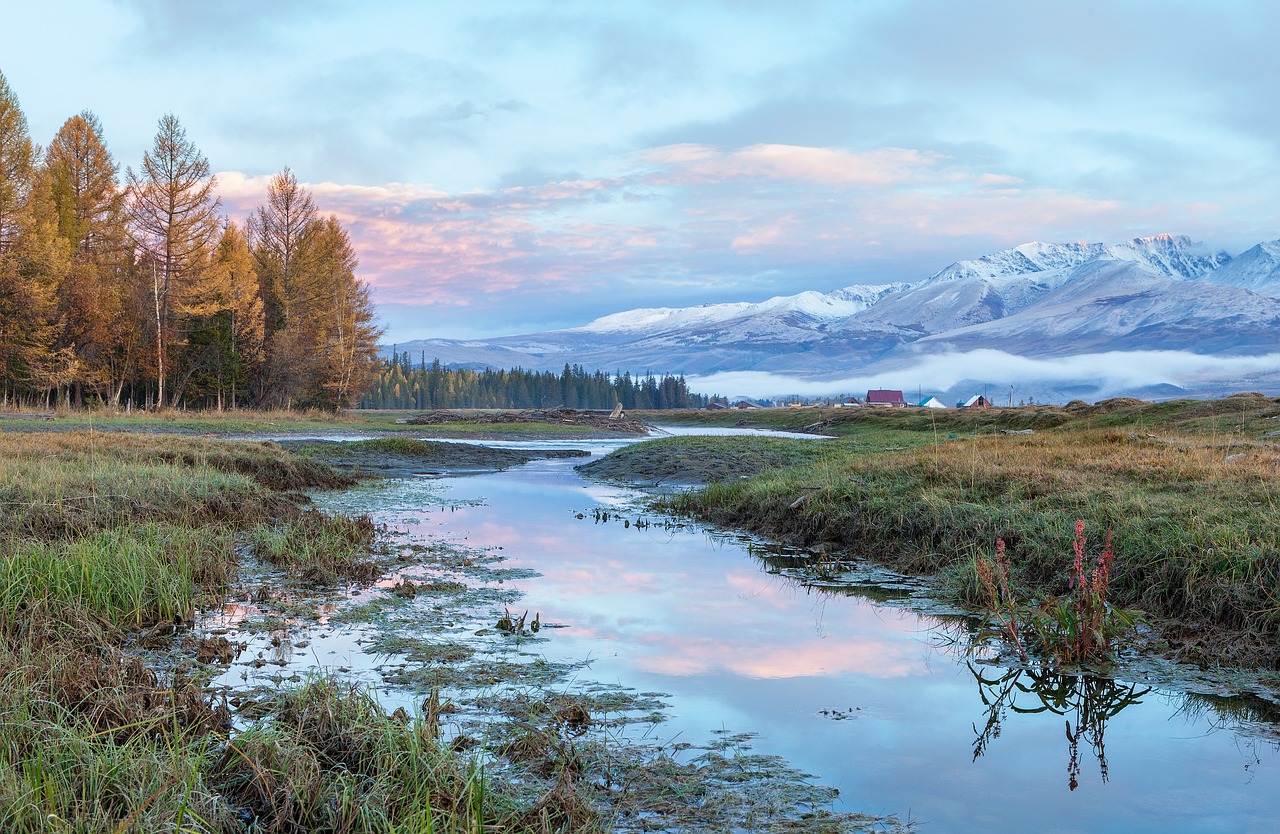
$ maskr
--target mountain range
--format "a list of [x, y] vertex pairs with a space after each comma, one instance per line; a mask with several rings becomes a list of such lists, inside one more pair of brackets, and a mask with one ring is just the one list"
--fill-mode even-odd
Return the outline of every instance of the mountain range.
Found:
[[744, 389], [720, 388], [720, 394], [764, 394], [857, 392], [859, 385], [928, 389], [945, 395], [1010, 384], [1036, 401], [1121, 395], [1207, 395], [1250, 386], [1257, 389], [1280, 388], [1280, 364], [1273, 368], [1269, 359], [1280, 352], [1280, 240], [1262, 243], [1235, 257], [1208, 249], [1184, 236], [1162, 235], [1111, 245], [1096, 243], [1031, 243], [953, 264], [919, 281], [878, 285], [853, 285], [825, 293], [811, 291], [755, 303], [728, 303], [679, 308], [647, 308], [615, 313], [571, 329], [479, 340], [422, 339], [400, 344], [397, 349], [453, 365], [559, 370], [566, 363], [594, 369], [679, 373]]

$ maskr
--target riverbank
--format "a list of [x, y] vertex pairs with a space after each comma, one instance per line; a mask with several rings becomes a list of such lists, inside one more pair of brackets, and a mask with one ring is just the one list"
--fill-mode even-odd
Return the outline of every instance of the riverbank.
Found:
[[1217, 400], [1151, 404], [1128, 400], [1060, 408], [990, 409], [971, 413], [845, 409], [798, 415], [782, 409], [763, 417], [772, 427], [821, 429], [839, 437], [819, 444], [779, 441], [754, 456], [740, 452], [726, 473], [711, 462], [724, 451], [719, 441], [688, 437], [624, 450], [598, 468], [616, 478], [651, 485], [657, 473], [681, 472], [686, 482], [710, 482], [704, 489], [659, 498], [662, 509], [826, 553], [824, 571], [838, 571], [840, 560], [862, 559], [935, 580], [943, 597], [978, 608], [985, 601], [976, 566], [1003, 539], [1010, 557], [1015, 589], [1027, 600], [1067, 591], [1075, 522], [1083, 519], [1093, 555], [1110, 535], [1116, 556], [1109, 578], [1112, 602], [1142, 612], [1153, 627], [1148, 648], [1202, 666], [1280, 669], [1280, 609], [1274, 604], [1280, 581], [1280, 518], [1275, 511], [1275, 487], [1280, 476], [1280, 401], [1253, 394]]
[[305, 459], [319, 461], [340, 470], [361, 476], [393, 477], [397, 476], [455, 474], [498, 471], [539, 459], [585, 457], [589, 453], [581, 450], [532, 450], [501, 448], [461, 442], [442, 442], [400, 437], [355, 441], [297, 440], [279, 440], [279, 446]]

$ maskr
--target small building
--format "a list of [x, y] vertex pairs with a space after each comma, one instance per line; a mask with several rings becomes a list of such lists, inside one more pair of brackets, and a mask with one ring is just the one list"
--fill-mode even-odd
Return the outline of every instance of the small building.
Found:
[[728, 406], [717, 401], [712, 401], [707, 403], [703, 410], [712, 411], [726, 410]]
[[876, 389], [867, 391], [865, 404], [869, 406], [890, 407], [905, 407], [907, 404], [903, 397], [903, 392], [900, 390], [882, 389]]
[[988, 408], [992, 405], [986, 397], [981, 395], [975, 395], [968, 400], [962, 403], [957, 403], [957, 407], [964, 408]]
[[732, 405], [731, 408], [737, 410], [756, 410], [762, 408], [762, 406], [756, 403], [746, 400], [741, 400]]
[[925, 408], [944, 409], [949, 408], [935, 396], [931, 396], [920, 401], [917, 405], [917, 407]]

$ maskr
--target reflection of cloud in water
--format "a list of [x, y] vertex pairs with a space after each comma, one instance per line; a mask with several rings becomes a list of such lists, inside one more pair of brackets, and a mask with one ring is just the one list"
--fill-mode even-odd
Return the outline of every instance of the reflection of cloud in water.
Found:
[[756, 639], [746, 643], [727, 637], [691, 637], [683, 635], [655, 635], [642, 642], [657, 652], [642, 658], [637, 665], [646, 671], [672, 675], [700, 674], [723, 669], [742, 676], [764, 679], [835, 676], [853, 673], [875, 678], [906, 677], [919, 672], [919, 647], [914, 645], [910, 651], [902, 643], [874, 640], [836, 640], [817, 638], [797, 643], [791, 639], [778, 640], [771, 643]]

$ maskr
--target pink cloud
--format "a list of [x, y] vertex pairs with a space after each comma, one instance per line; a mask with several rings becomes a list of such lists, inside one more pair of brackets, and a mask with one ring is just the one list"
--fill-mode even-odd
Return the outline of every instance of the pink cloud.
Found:
[[[375, 301], [481, 310], [498, 305], [536, 307], [577, 295], [640, 296], [646, 292], [665, 303], [673, 289], [689, 294], [761, 275], [780, 275], [798, 285], [775, 290], [832, 289], [804, 284], [806, 273], [850, 272], [873, 256], [921, 259], [921, 253], [966, 241], [961, 257], [1034, 239], [1120, 239], [1135, 230], [1170, 227], [1178, 206], [1142, 206], [1067, 192], [1029, 188], [1007, 172], [973, 169], [937, 153], [893, 147], [867, 151], [771, 144], [732, 149], [688, 144], [659, 147], [618, 163], [610, 175], [547, 182], [536, 186], [449, 194], [427, 186], [398, 183], [380, 185], [308, 184], [322, 212], [335, 214], [350, 231], [361, 260], [360, 275], [372, 285]], [[218, 185], [228, 211], [244, 218], [264, 200], [269, 177], [220, 172]], [[1180, 211], [1201, 225], [1212, 222], [1216, 206], [1191, 203]]]

